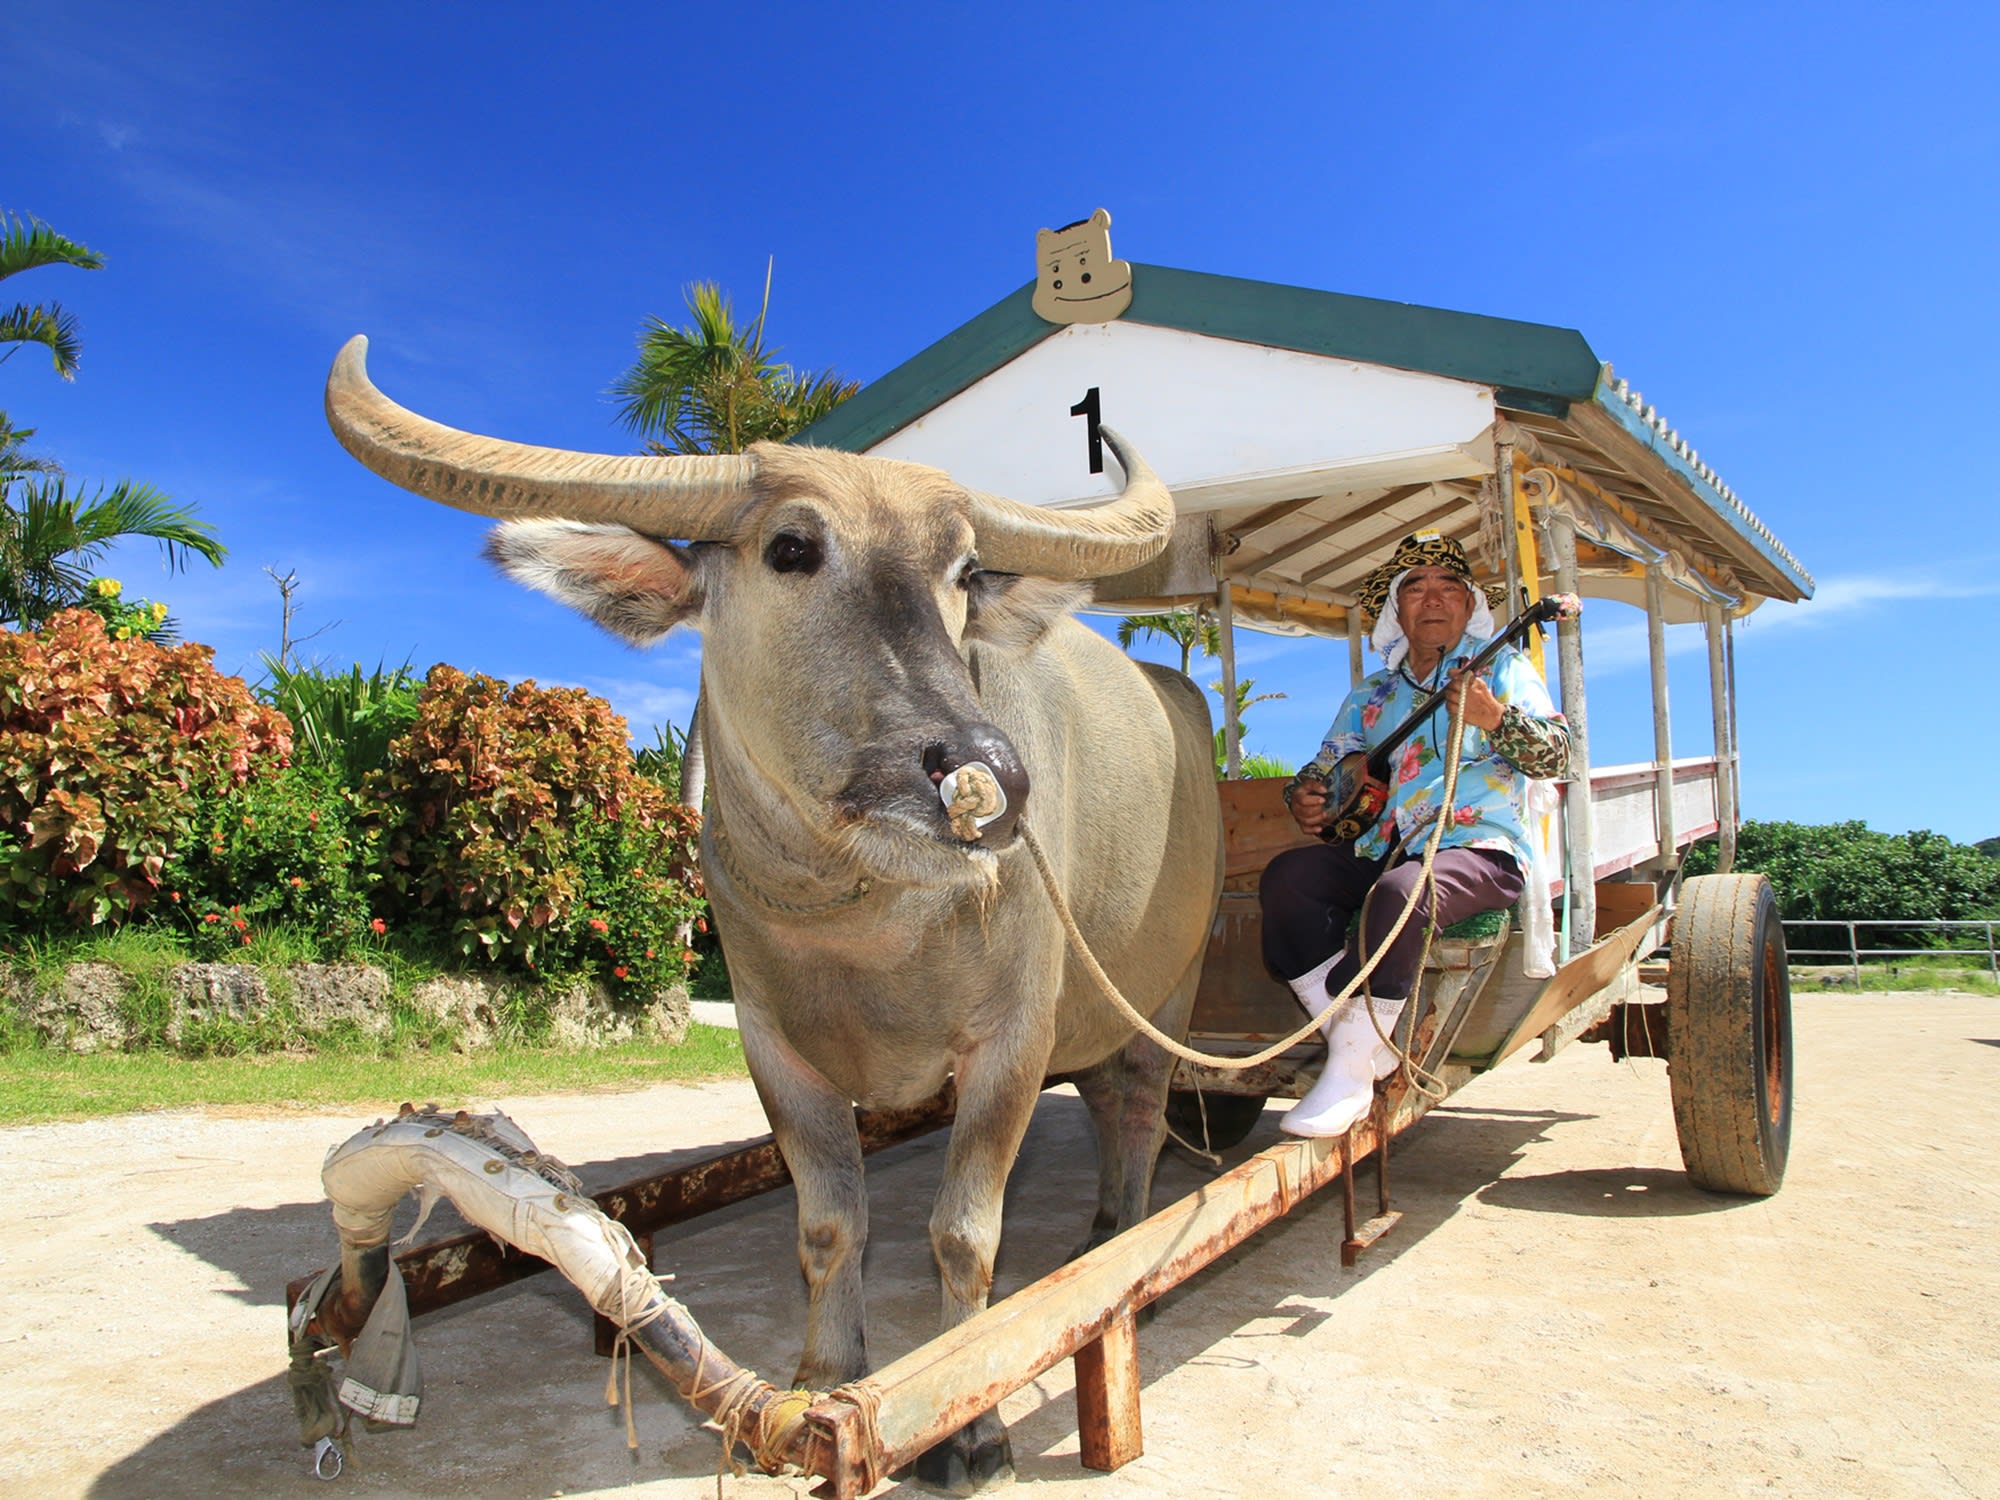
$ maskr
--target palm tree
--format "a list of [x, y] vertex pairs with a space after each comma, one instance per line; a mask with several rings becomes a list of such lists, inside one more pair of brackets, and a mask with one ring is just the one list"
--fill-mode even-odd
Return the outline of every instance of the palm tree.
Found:
[[[1283, 700], [1287, 695], [1282, 692], [1272, 692], [1252, 695], [1255, 679], [1243, 678], [1235, 682], [1235, 718], [1238, 726], [1240, 747], [1244, 717], [1249, 707], [1265, 701]], [[1226, 727], [1216, 729], [1214, 736], [1215, 759], [1218, 777], [1226, 775]], [[1254, 772], [1248, 769], [1249, 759], [1239, 766], [1239, 775], [1270, 774], [1262, 771]], [[1220, 697], [1224, 696], [1223, 682], [1219, 679], [1209, 685]]]
[[620, 421], [646, 439], [649, 451], [668, 454], [738, 453], [755, 441], [781, 441], [821, 418], [860, 387], [831, 369], [803, 374], [780, 362], [763, 341], [770, 286], [768, 272], [764, 307], [748, 329], [737, 323], [730, 300], [714, 282], [696, 282], [683, 289], [692, 323], [680, 328], [650, 316], [641, 330], [638, 359], [610, 388], [621, 404]]
[[1121, 648], [1129, 651], [1138, 639], [1148, 636], [1160, 636], [1175, 642], [1181, 650], [1181, 672], [1189, 676], [1193, 649], [1198, 645], [1206, 656], [1220, 655], [1220, 635], [1218, 625], [1205, 609], [1180, 607], [1162, 613], [1124, 617], [1118, 626], [1117, 639]]
[[53, 613], [80, 603], [91, 583], [94, 565], [115, 541], [130, 535], [160, 540], [170, 570], [182, 568], [193, 553], [220, 567], [227, 553], [208, 525], [148, 485], [126, 481], [92, 495], [70, 492], [65, 476], [53, 462], [27, 454], [22, 446], [33, 430], [13, 428], [5, 413], [0, 411], [0, 623], [38, 629]]
[[[102, 257], [81, 244], [66, 239], [39, 221], [0, 212], [0, 279], [43, 266], [65, 264], [84, 269], [101, 269]], [[19, 303], [11, 309], [0, 309], [0, 344], [12, 345], [0, 357], [2, 363], [24, 343], [40, 343], [50, 350], [58, 376], [68, 381], [74, 378], [80, 351], [74, 317], [54, 302], [35, 304]]]
[[[648, 452], [677, 455], [738, 453], [757, 441], [783, 441], [821, 418], [859, 389], [859, 384], [830, 369], [803, 374], [782, 363], [763, 341], [770, 297], [771, 271], [768, 264], [763, 303], [755, 324], [746, 329], [737, 323], [730, 300], [716, 282], [695, 282], [682, 289], [692, 323], [678, 328], [657, 317], [647, 317], [638, 342], [639, 358], [612, 386], [623, 424], [645, 438]], [[705, 782], [698, 699], [683, 744], [679, 781], [684, 802], [700, 809]]]

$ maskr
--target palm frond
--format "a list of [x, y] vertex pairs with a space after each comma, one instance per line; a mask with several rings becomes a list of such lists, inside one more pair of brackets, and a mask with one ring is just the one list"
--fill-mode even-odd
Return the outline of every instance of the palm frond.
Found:
[[94, 574], [96, 563], [114, 542], [128, 536], [147, 537], [161, 542], [169, 567], [178, 571], [192, 553], [220, 567], [227, 553], [210, 526], [147, 485], [125, 482], [91, 496], [71, 493], [63, 477], [42, 475], [12, 483], [0, 508], [0, 620], [36, 628], [55, 612], [80, 602]]
[[161, 542], [170, 571], [180, 571], [194, 554], [219, 567], [226, 560], [227, 549], [216, 537], [213, 527], [195, 517], [193, 511], [145, 484], [123, 480], [112, 489], [76, 506], [77, 531], [85, 538], [83, 545], [98, 549], [125, 536], [142, 536]]
[[691, 282], [683, 291], [689, 322], [681, 327], [651, 316], [642, 324], [637, 361], [611, 386], [610, 395], [619, 402], [621, 424], [641, 435], [649, 452], [671, 454], [740, 452], [753, 442], [785, 440], [853, 394], [859, 385], [830, 370], [801, 375], [779, 362], [764, 340], [764, 316], [768, 312], [769, 288], [756, 323], [746, 328], [738, 322], [731, 301], [716, 282]]
[[7, 412], [0, 410], [0, 493], [18, 479], [30, 475], [55, 475], [64, 472], [54, 460], [25, 452], [25, 442], [34, 436], [35, 429], [14, 428]]
[[57, 233], [39, 220], [0, 211], [0, 279], [28, 270], [50, 265], [65, 264], [84, 269], [100, 269], [104, 263], [100, 254]]
[[[0, 344], [40, 344], [50, 349], [56, 373], [65, 380], [73, 380], [80, 356], [80, 340], [77, 334], [75, 317], [54, 303], [32, 304], [22, 303], [0, 314]], [[0, 359], [9, 358], [14, 350], [10, 349]]]

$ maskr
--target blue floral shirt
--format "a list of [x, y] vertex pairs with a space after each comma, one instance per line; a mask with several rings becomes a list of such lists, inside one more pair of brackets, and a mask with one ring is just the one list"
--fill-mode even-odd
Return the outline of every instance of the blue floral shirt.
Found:
[[[1511, 854], [1524, 871], [1530, 863], [1525, 800], [1527, 780], [1558, 776], [1568, 767], [1569, 735], [1539, 673], [1523, 652], [1508, 646], [1489, 662], [1481, 674], [1503, 707], [1503, 722], [1491, 735], [1475, 726], [1466, 726], [1456, 793], [1440, 847], [1491, 849]], [[1370, 674], [1345, 698], [1319, 750], [1299, 775], [1331, 781], [1334, 767], [1348, 754], [1369, 750], [1386, 740], [1431, 693], [1444, 686], [1452, 669], [1469, 661], [1487, 641], [1464, 636], [1427, 678], [1416, 678], [1405, 663]], [[1429, 835], [1445, 783], [1446, 763], [1439, 754], [1449, 734], [1450, 708], [1442, 704], [1396, 749], [1388, 769], [1389, 798], [1379, 821], [1356, 838], [1355, 849], [1363, 858], [1380, 859], [1398, 831], [1405, 848], [1418, 849]]]

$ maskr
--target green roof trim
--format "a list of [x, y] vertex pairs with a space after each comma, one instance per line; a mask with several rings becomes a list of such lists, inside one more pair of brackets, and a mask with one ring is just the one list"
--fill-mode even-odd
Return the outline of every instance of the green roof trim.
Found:
[[[1133, 265], [1133, 302], [1121, 320], [1300, 352], [1428, 373], [1494, 386], [1501, 406], [1561, 415], [1571, 401], [1593, 396], [1601, 364], [1577, 330], [1153, 265]], [[1031, 282], [866, 387], [794, 440], [858, 452], [873, 446], [1060, 330], [1033, 313]]]
[[1595, 391], [1600, 363], [1579, 331], [1410, 304], [1162, 267], [1134, 265], [1134, 301], [1123, 319], [1311, 354], [1434, 374], [1541, 396], [1580, 400]]

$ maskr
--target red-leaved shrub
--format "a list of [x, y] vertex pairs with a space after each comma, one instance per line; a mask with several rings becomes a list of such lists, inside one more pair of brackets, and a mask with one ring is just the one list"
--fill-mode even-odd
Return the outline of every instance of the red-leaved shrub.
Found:
[[635, 772], [624, 720], [602, 701], [578, 689], [541, 689], [531, 681], [513, 685], [439, 664], [428, 673], [413, 728], [390, 745], [387, 768], [367, 777], [365, 795], [380, 822], [384, 880], [377, 907], [431, 926], [458, 951], [525, 969], [583, 965], [625, 984], [653, 985], [684, 974], [682, 951], [673, 934], [699, 907], [701, 887], [693, 856], [698, 816], [673, 801], [657, 783]]
[[8, 835], [0, 912], [17, 917], [61, 914], [81, 926], [122, 919], [155, 899], [163, 864], [190, 835], [201, 797], [244, 784], [259, 768], [280, 766], [291, 750], [291, 727], [283, 715], [254, 701], [242, 680], [217, 673], [208, 646], [161, 647], [141, 638], [112, 639], [96, 614], [74, 609], [56, 615], [41, 632], [0, 631], [0, 831]]

